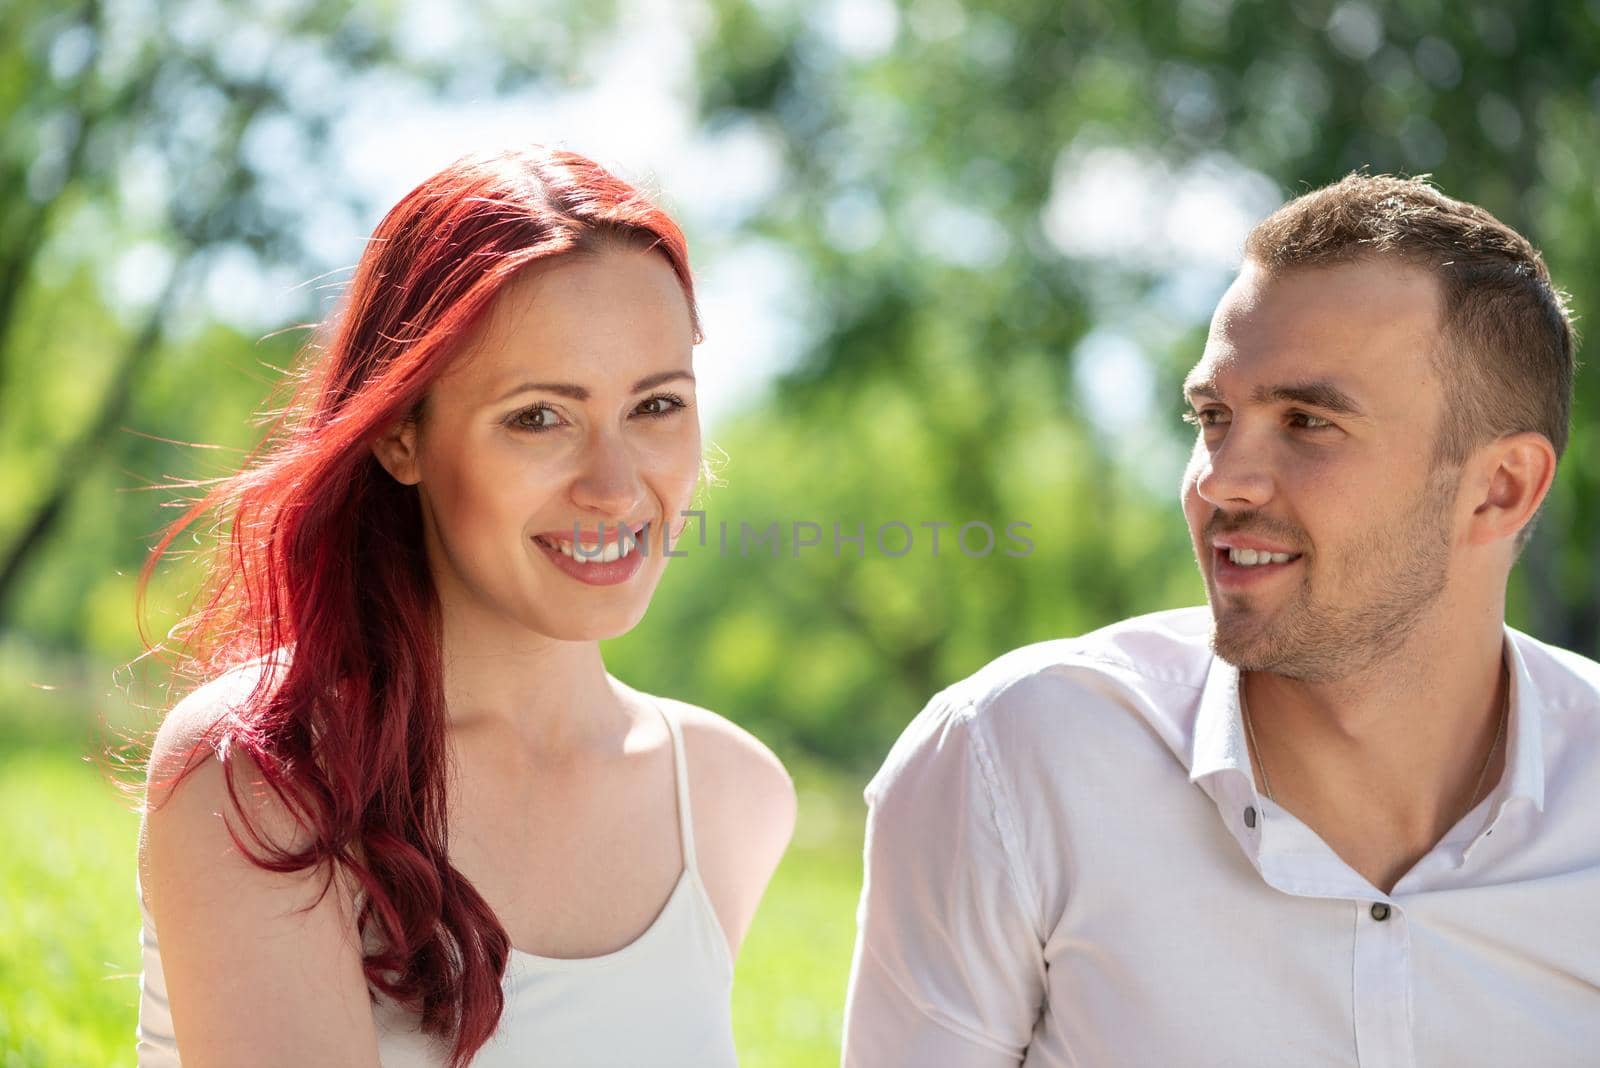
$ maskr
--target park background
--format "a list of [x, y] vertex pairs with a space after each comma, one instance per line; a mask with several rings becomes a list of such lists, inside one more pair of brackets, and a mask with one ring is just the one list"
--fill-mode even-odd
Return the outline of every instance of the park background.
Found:
[[[722, 481], [703, 500], [711, 528], [819, 522], [824, 544], [794, 552], [695, 550], [672, 567], [638, 631], [608, 646], [611, 669], [634, 685], [717, 708], [768, 741], [795, 771], [801, 802], [798, 831], [739, 961], [734, 1017], [744, 1063], [752, 1068], [835, 1063], [860, 871], [861, 784], [926, 698], [1005, 649], [1202, 598], [1175, 493], [1188, 445], [1179, 389], [1250, 224], [1290, 196], [1358, 169], [1434, 174], [1445, 191], [1482, 204], [1535, 239], [1585, 325], [1600, 291], [1600, 3], [1595, 0], [996, 0], [514, 0], [464, 4], [318, 0], [11, 0], [0, 9], [0, 806], [0, 1066], [132, 1065], [138, 962], [133, 813], [95, 760], [121, 729], [148, 730], [165, 699], [159, 661], [143, 658], [132, 593], [143, 557], [180, 494], [162, 484], [224, 475], [257, 442], [268, 392], [336, 302], [368, 232], [400, 194], [458, 154], [499, 143], [544, 142], [583, 151], [654, 191], [688, 231], [708, 334], [696, 364]], [[1591, 656], [1600, 651], [1598, 378], [1581, 372], [1572, 443], [1542, 521], [1512, 582], [1512, 623]], [[1031, 555], [967, 556], [945, 535], [935, 556], [922, 522], [1030, 523]], [[157, 573], [144, 626], [158, 640], [177, 618], [196, 575], [182, 558]], [[872, 532], [898, 520], [918, 537], [911, 553], [879, 549]], [[832, 546], [832, 524], [868, 531], [864, 552]]]

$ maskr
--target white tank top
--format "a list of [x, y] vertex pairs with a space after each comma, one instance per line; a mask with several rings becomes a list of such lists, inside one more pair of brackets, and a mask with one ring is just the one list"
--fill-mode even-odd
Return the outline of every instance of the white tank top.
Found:
[[[682, 734], [675, 715], [659, 703], [672, 737], [683, 871], [660, 913], [647, 930], [627, 946], [604, 956], [578, 959], [545, 958], [512, 948], [503, 980], [505, 1007], [495, 1034], [472, 1061], [475, 1068], [620, 1066], [689, 1066], [715, 1068], [737, 1065], [729, 1011], [733, 968], [725, 935], [698, 873]], [[180, 1068], [154, 924], [141, 893], [143, 969], [137, 1044], [139, 1068]], [[381, 1068], [440, 1068], [448, 1063], [448, 1045], [419, 1031], [417, 1017], [381, 994], [374, 1004]]]

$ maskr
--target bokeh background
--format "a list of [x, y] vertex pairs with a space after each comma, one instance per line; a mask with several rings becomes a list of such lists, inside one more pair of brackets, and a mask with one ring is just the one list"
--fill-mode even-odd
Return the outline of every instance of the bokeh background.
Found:
[[[256, 413], [317, 322], [332, 314], [367, 234], [389, 204], [431, 171], [469, 150], [527, 140], [569, 146], [655, 191], [686, 227], [704, 293], [701, 399], [723, 479], [704, 499], [710, 525], [820, 523], [822, 547], [692, 552], [671, 568], [645, 624], [607, 650], [613, 670], [632, 684], [717, 708], [765, 738], [792, 765], [801, 793], [800, 827], [739, 962], [735, 1028], [747, 1066], [835, 1063], [860, 870], [861, 784], [928, 696], [1007, 648], [1202, 599], [1175, 496], [1187, 444], [1177, 383], [1193, 361], [1248, 226], [1288, 197], [1357, 168], [1434, 174], [1445, 191], [1481, 203], [1534, 238], [1585, 324], [1600, 294], [1600, 0], [995, 0], [491, 0], [484, 2], [289, 0], [7, 0], [0, 10], [0, 892], [0, 1065], [131, 1065], [138, 967], [133, 814], [93, 761], [120, 729], [150, 729], [165, 700], [159, 663], [142, 654], [132, 592], [143, 556], [180, 495], [163, 484], [226, 474], [263, 432]], [[1512, 622], [1591, 656], [1600, 651], [1600, 569], [1593, 565], [1600, 497], [1599, 378], [1583, 373], [1571, 446], [1542, 523], [1513, 580]], [[1030, 523], [1031, 555], [966, 556], [950, 537], [962, 522]], [[157, 574], [144, 626], [158, 640], [185, 606], [196, 575], [182, 558]], [[893, 521], [913, 528], [914, 550], [879, 549], [872, 532]], [[833, 523], [868, 540], [833, 552]], [[934, 556], [925, 523], [950, 523]]]

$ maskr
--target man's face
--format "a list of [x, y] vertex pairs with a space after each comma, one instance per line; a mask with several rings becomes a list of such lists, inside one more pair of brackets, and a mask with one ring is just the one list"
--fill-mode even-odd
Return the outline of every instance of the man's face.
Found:
[[1334, 266], [1270, 273], [1248, 262], [1217, 308], [1203, 357], [1186, 380], [1185, 393], [1200, 427], [1183, 483], [1183, 506], [1214, 617], [1213, 645], [1218, 655], [1237, 666], [1312, 681], [1333, 681], [1363, 669], [1398, 647], [1439, 598], [1449, 577], [1458, 471], [1435, 470], [1434, 449], [1445, 393], [1430, 355], [1441, 331], [1438, 281], [1422, 269], [1381, 258]]

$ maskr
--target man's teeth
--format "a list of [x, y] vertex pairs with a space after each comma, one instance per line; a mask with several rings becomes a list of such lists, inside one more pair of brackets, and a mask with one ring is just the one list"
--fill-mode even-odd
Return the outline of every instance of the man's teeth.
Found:
[[1233, 564], [1241, 566], [1256, 566], [1271, 563], [1285, 563], [1295, 558], [1297, 554], [1283, 553], [1273, 553], [1251, 549], [1229, 548], [1228, 557]]
[[638, 543], [633, 537], [625, 536], [607, 543], [602, 550], [595, 547], [587, 547], [581, 552], [576, 551], [572, 541], [553, 541], [543, 538], [544, 543], [552, 546], [565, 555], [581, 563], [587, 564], [613, 562], [635, 551]]

